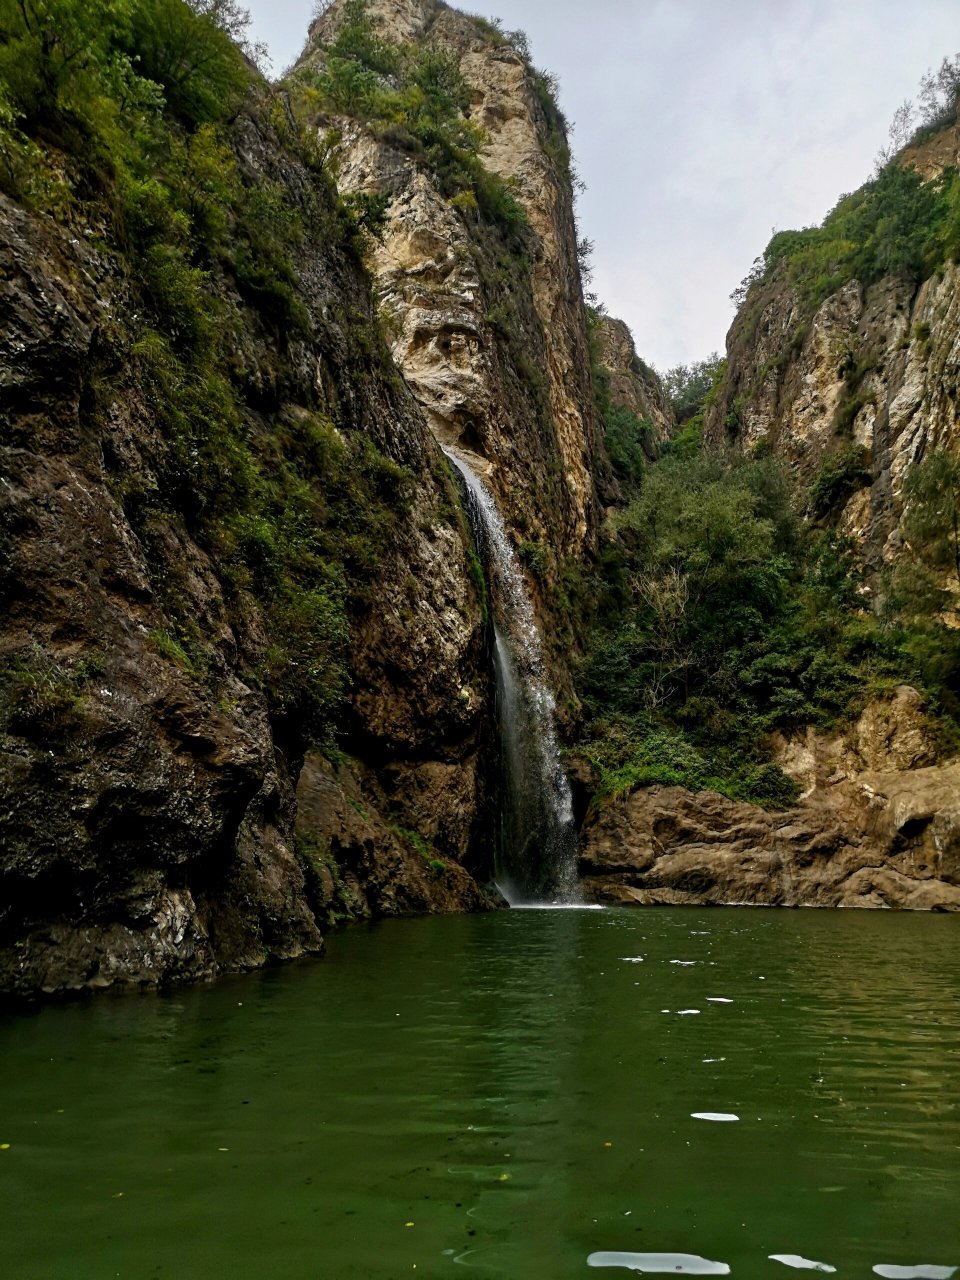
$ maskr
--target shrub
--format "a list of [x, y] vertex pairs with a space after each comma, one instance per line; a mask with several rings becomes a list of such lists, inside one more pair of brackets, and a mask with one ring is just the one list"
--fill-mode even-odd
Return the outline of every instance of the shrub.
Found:
[[854, 444], [826, 457], [810, 487], [808, 501], [809, 510], [816, 517], [825, 517], [849, 499], [857, 490], [870, 482], [870, 475], [867, 468], [868, 452], [863, 446]]

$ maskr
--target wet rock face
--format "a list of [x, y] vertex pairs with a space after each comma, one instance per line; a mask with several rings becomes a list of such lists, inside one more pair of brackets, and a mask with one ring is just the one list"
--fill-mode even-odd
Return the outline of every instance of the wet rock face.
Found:
[[[0, 196], [0, 665], [0, 992], [22, 995], [191, 979], [320, 950], [326, 918], [300, 844], [310, 845], [309, 823], [295, 832], [301, 761], [277, 726], [275, 708], [249, 672], [269, 638], [257, 601], [231, 606], [220, 563], [192, 537], [175, 506], [144, 533], [129, 495], [157, 488], [165, 441], [156, 408], [131, 351], [138, 327], [126, 265], [106, 223], [63, 229]], [[370, 575], [369, 591], [350, 616], [348, 744], [388, 817], [362, 835], [369, 913], [477, 907], [481, 897], [461, 861], [484, 873], [485, 740], [489, 696], [486, 634], [463, 531], [441, 457], [411, 396], [380, 357], [358, 377], [358, 350], [381, 351], [366, 285], [355, 262], [321, 239], [305, 245], [298, 264], [298, 296], [311, 316], [313, 339], [290, 347], [280, 380], [273, 340], [251, 311], [236, 343], [252, 394], [251, 428], [268, 432], [286, 414], [319, 409], [364, 431], [411, 475], [410, 516]], [[311, 176], [273, 142], [268, 128], [253, 113], [236, 121], [234, 141], [244, 173], [286, 183], [293, 203]], [[352, 821], [333, 778], [311, 820], [336, 851], [353, 847]], [[193, 620], [202, 650], [195, 665], [169, 644], [174, 595], [178, 614]], [[449, 870], [436, 874], [389, 833], [386, 822], [428, 839]]]
[[638, 790], [621, 802], [602, 805], [586, 816], [581, 867], [587, 889], [597, 900], [643, 905], [665, 903], [888, 907], [960, 911], [960, 762], [929, 766], [934, 751], [919, 713], [919, 696], [905, 685], [890, 703], [872, 703], [848, 733], [830, 741], [810, 731], [801, 739], [778, 743], [779, 764], [806, 789], [797, 806], [785, 812], [769, 812], [708, 792], [691, 793], [681, 788], [655, 787]]
[[[326, 926], [340, 920], [392, 916], [413, 912], [479, 910], [492, 906], [466, 869], [453, 860], [431, 857], [438, 832], [437, 821], [442, 819], [442, 807], [434, 808], [433, 825], [424, 821], [415, 835], [384, 819], [390, 803], [376, 775], [359, 773], [345, 765], [335, 767], [317, 754], [307, 757], [297, 785], [297, 823], [301, 862], [306, 878], [308, 896], [317, 919]], [[457, 794], [465, 821], [471, 821], [477, 798], [471, 793], [469, 775], [460, 770], [441, 771], [440, 788]]]

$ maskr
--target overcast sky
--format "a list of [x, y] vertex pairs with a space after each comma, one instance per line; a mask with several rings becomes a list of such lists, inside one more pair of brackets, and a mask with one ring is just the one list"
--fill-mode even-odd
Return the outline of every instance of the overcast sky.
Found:
[[[575, 126], [572, 142], [578, 168], [588, 187], [578, 206], [581, 232], [595, 242], [593, 287], [610, 312], [630, 324], [640, 355], [661, 369], [720, 350], [733, 313], [728, 297], [774, 231], [818, 223], [842, 194], [868, 179], [896, 106], [915, 94], [921, 75], [960, 49], [960, 2], [951, 0], [471, 0], [462, 7], [497, 16], [529, 35], [535, 63], [559, 76], [562, 108]], [[254, 17], [255, 37], [269, 44], [277, 74], [301, 51], [313, 0], [245, 0]]]

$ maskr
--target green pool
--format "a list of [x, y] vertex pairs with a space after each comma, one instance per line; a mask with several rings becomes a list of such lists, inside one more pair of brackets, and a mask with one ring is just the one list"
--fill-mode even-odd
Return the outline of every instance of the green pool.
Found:
[[535, 911], [389, 922], [332, 937], [328, 958], [162, 996], [111, 997], [4, 1018], [0, 1032], [0, 1275], [18, 1279], [318, 1280], [497, 1277], [533, 1280], [631, 1274], [625, 1267], [684, 1273], [783, 1276], [818, 1262], [845, 1276], [950, 1274], [960, 1256], [960, 918], [886, 913], [650, 909]]

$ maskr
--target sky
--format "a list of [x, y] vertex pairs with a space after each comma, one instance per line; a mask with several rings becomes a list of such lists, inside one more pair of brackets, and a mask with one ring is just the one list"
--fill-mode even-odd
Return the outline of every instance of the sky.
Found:
[[[897, 106], [916, 94], [921, 76], [960, 49], [959, 0], [586, 0], [471, 0], [462, 7], [501, 18], [508, 29], [522, 28], [531, 40], [534, 63], [559, 77], [561, 106], [574, 127], [571, 139], [577, 168], [588, 189], [578, 200], [579, 231], [595, 243], [593, 289], [610, 313], [628, 322], [642, 358], [662, 370], [721, 351], [734, 312], [729, 296], [775, 231], [817, 224], [841, 196], [868, 180]], [[268, 43], [277, 75], [297, 57], [305, 37], [313, 0], [243, 0], [253, 15], [253, 37]]]

